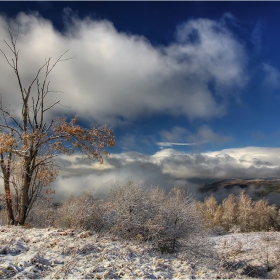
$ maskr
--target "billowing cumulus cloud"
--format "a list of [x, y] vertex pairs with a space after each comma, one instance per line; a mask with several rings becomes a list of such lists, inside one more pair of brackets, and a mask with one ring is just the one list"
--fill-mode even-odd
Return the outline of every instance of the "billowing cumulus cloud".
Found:
[[198, 154], [189, 154], [177, 151], [173, 149], [163, 149], [150, 156], [134, 152], [129, 152], [118, 154], [112, 154], [105, 161], [103, 165], [82, 160], [81, 156], [62, 156], [57, 158], [57, 164], [61, 166], [61, 174], [54, 186], [57, 191], [57, 197], [62, 198], [70, 194], [77, 194], [83, 191], [93, 191], [96, 196], [105, 196], [118, 183], [123, 184], [129, 180], [133, 180], [138, 181], [147, 186], [159, 186], [167, 190], [175, 186], [179, 186], [189, 190], [192, 194], [197, 195], [198, 188], [205, 182], [231, 178], [269, 178], [278, 177], [280, 172], [280, 148], [245, 147]]
[[247, 147], [249, 148], [237, 149], [228, 149], [216, 152], [197, 154], [192, 154], [174, 153], [171, 149], [170, 156], [161, 157], [161, 152], [153, 156], [161, 158], [160, 162], [163, 172], [171, 174], [177, 178], [183, 178], [190, 179], [194, 178], [207, 179], [216, 179], [216, 180], [228, 178], [257, 178], [278, 177], [280, 166], [280, 149], [276, 148], [261, 148]]
[[[217, 21], [202, 19], [194, 19], [181, 24], [177, 29], [175, 40], [166, 46], [154, 46], [144, 37], [120, 32], [114, 27], [113, 23], [106, 20], [94, 20], [90, 18], [81, 19], [74, 15], [71, 10], [65, 9], [65, 26], [63, 32], [56, 30], [51, 22], [34, 13], [30, 14], [21, 13], [12, 19], [0, 15], [0, 38], [8, 39], [7, 29], [9, 25], [15, 30], [19, 30], [17, 45], [20, 50], [19, 70], [26, 88], [47, 57], [58, 58], [61, 54], [70, 49], [65, 58], [77, 55], [77, 59], [60, 63], [54, 70], [51, 77], [51, 90], [62, 91], [64, 93], [53, 93], [52, 97], [60, 99], [62, 104], [73, 108], [57, 106], [52, 114], [72, 114], [76, 113], [91, 122], [96, 122], [100, 124], [107, 123], [112, 126], [130, 122], [142, 116], [155, 113], [164, 113], [176, 116], [183, 115], [192, 118], [209, 118], [219, 116], [225, 113], [227, 96], [231, 88], [242, 87], [246, 81], [246, 57], [242, 45], [229, 30], [223, 20]], [[13, 71], [7, 64], [2, 55], [0, 66], [0, 84], [4, 102], [15, 109], [15, 114], [19, 112], [18, 87]], [[1, 47], [10, 59], [11, 57], [8, 49], [2, 42]]]

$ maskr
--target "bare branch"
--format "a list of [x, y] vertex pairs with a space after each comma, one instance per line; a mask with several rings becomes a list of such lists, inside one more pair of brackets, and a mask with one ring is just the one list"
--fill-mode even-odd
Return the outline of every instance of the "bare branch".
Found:
[[58, 101], [54, 103], [50, 106], [47, 108], [43, 110], [43, 113], [49, 110], [55, 106], [56, 105], [60, 103], [60, 100], [58, 100]]
[[35, 73], [27, 88], [23, 86], [22, 80], [19, 71], [19, 51], [16, 46], [18, 33], [15, 37], [13, 32], [9, 31], [10, 37], [10, 42], [3, 41], [9, 49], [12, 54], [12, 59], [2, 50], [0, 50], [8, 64], [12, 68], [15, 73], [21, 94], [21, 116], [18, 118], [13, 116], [11, 112], [3, 106], [1, 99], [0, 102], [0, 113], [3, 117], [0, 123], [0, 127], [3, 131], [0, 135], [1, 144], [0, 149], [2, 153], [4, 163], [8, 166], [11, 173], [5, 177], [6, 182], [14, 186], [16, 195], [15, 202], [16, 224], [23, 224], [34, 202], [39, 196], [42, 188], [51, 184], [55, 178], [57, 173], [57, 168], [54, 164], [54, 158], [58, 152], [69, 154], [79, 151], [85, 157], [100, 161], [102, 164], [103, 157], [108, 155], [104, 148], [114, 146], [115, 143], [114, 136], [111, 130], [105, 126], [101, 127], [94, 127], [91, 129], [83, 128], [77, 124], [77, 116], [68, 122], [65, 118], [59, 118], [46, 123], [44, 115], [58, 104], [63, 107], [70, 108], [67, 106], [62, 105], [58, 99], [46, 104], [47, 94], [60, 92], [50, 90], [50, 82], [49, 78], [51, 73], [58, 63], [77, 58], [75, 57], [66, 57], [68, 50], [62, 54], [53, 62], [50, 56]]
[[14, 69], [14, 65], [11, 64], [6, 55], [2, 50], [1, 48], [0, 51], [4, 56], [7, 62], [12, 69]]

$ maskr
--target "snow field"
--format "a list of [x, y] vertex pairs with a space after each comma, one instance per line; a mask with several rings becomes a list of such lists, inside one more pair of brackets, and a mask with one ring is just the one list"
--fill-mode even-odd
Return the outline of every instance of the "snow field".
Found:
[[[97, 279], [112, 278], [150, 278], [154, 279], [187, 278], [191, 278], [193, 271], [192, 267], [190, 263], [173, 255], [163, 255], [154, 251], [146, 244], [142, 244], [118, 240], [117, 238], [103, 237], [87, 232], [78, 232], [70, 230], [65, 231], [57, 229], [27, 229], [20, 227], [15, 227], [1, 226], [0, 231], [0, 277], [5, 278], [12, 277], [17, 279], [22, 278], [93, 278]], [[207, 273], [208, 277], [215, 275]]]
[[86, 231], [63, 230], [54, 228], [40, 229], [9, 226], [0, 226], [0, 278], [30, 279], [43, 278], [57, 279], [62, 278], [72, 278], [76, 279], [87, 278], [101, 279], [116, 278], [164, 279], [179, 278], [185, 279], [202, 278], [210, 279], [223, 278], [263, 278], [251, 272], [256, 268], [255, 273], [261, 273], [260, 268], [266, 269], [268, 253], [268, 262], [275, 265], [280, 259], [277, 254], [280, 250], [280, 232], [266, 233], [232, 234], [210, 237], [213, 247], [221, 256], [220, 265], [214, 266], [207, 263], [199, 263], [195, 260], [189, 260], [182, 254], [163, 254], [153, 251], [149, 244], [126, 241], [111, 236], [102, 236]]

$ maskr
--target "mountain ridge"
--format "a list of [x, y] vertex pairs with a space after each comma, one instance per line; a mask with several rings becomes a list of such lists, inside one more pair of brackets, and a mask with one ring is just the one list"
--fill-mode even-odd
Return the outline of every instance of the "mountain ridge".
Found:
[[261, 178], [253, 179], [241, 179], [234, 178], [230, 179], [225, 179], [217, 181], [211, 183], [203, 184], [198, 190], [199, 193], [205, 195], [209, 192], [209, 195], [213, 194], [216, 197], [220, 197], [220, 201], [226, 197], [231, 193], [238, 195], [243, 189], [255, 200], [263, 198], [263, 197], [268, 199], [272, 202], [280, 206], [280, 178], [273, 178], [265, 179]]

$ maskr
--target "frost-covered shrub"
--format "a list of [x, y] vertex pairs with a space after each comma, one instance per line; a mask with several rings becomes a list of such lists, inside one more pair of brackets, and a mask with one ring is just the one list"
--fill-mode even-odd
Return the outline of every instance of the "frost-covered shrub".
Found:
[[191, 249], [195, 243], [197, 247], [197, 238], [202, 236], [203, 228], [201, 220], [196, 211], [194, 203], [191, 197], [186, 194], [181, 188], [173, 188], [168, 195], [166, 195], [158, 210], [157, 215], [148, 222], [149, 233], [155, 246], [162, 252], [174, 252], [181, 248], [185, 248]]
[[25, 223], [31, 226], [31, 227], [40, 228], [44, 228], [52, 226], [54, 226], [54, 223], [57, 216], [57, 212], [56, 208], [52, 205], [52, 201], [47, 200], [44, 198], [38, 198], [33, 205], [28, 215]]
[[110, 192], [108, 200], [111, 208], [111, 215], [112, 219], [111, 232], [124, 238], [131, 239], [139, 237], [141, 235], [143, 240], [147, 241], [149, 238], [149, 230], [146, 223], [153, 217], [157, 215], [161, 199], [164, 195], [163, 191], [156, 189], [151, 190], [145, 189], [138, 183], [130, 181], [122, 186], [119, 185]]
[[118, 186], [112, 190], [109, 196], [109, 202], [111, 206], [112, 222], [111, 232], [126, 239], [135, 239], [150, 242], [154, 247], [162, 252], [171, 253], [183, 248], [189, 250], [198, 247], [205, 235], [201, 220], [197, 213], [193, 200], [182, 190], [178, 188], [172, 189], [170, 193], [166, 195], [163, 190], [156, 188], [145, 189], [139, 184], [131, 181], [122, 186]]
[[92, 195], [88, 193], [84, 193], [77, 197], [71, 196], [62, 203], [57, 212], [58, 217], [55, 221], [55, 226], [58, 227], [77, 229], [89, 230], [93, 230], [97, 232], [101, 231], [105, 225], [104, 219], [105, 215], [105, 210], [101, 201], [99, 201], [92, 196]]

